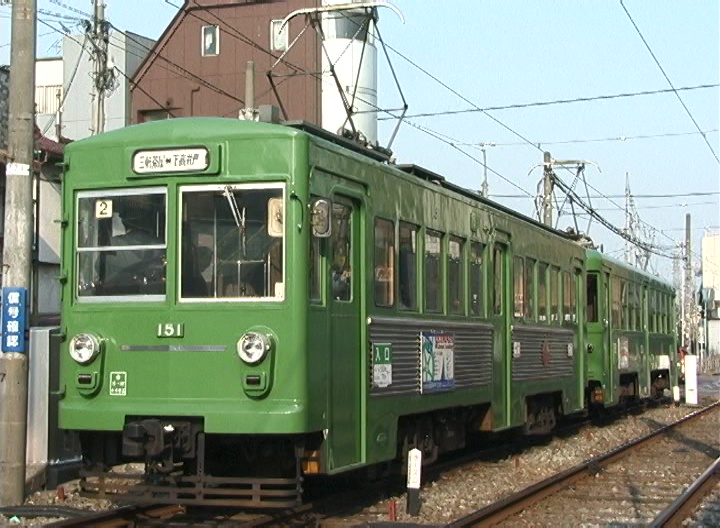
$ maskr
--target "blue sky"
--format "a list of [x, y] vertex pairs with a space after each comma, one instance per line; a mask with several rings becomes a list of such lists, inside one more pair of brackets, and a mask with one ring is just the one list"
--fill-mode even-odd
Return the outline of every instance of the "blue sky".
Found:
[[[405, 17], [404, 25], [391, 10], [381, 9], [380, 29], [409, 107], [408, 114], [434, 113], [670, 89], [670, 85], [630, 20], [630, 16], [676, 89], [720, 83], [719, 1], [713, 0], [558, 0], [541, 2], [526, 0], [450, 0], [443, 2], [393, 1]], [[673, 92], [575, 103], [411, 118], [407, 121], [431, 131], [430, 135], [404, 123], [392, 148], [399, 162], [419, 164], [441, 174], [458, 185], [478, 189], [483, 178], [482, 153], [473, 143], [496, 143], [486, 148], [490, 196], [526, 214], [534, 214], [533, 197], [541, 174], [542, 150], [549, 150], [555, 159], [584, 159], [598, 165], [585, 170], [593, 206], [611, 223], [622, 228], [626, 172], [643, 226], [653, 234], [655, 244], [670, 247], [682, 240], [686, 213], [692, 213], [694, 251], [699, 251], [703, 229], [720, 227], [719, 91], [716, 87], [678, 91], [692, 118]], [[116, 27], [157, 38], [177, 10], [165, 0], [107, 0], [106, 15]], [[57, 27], [57, 15], [74, 16], [92, 12], [91, 0], [38, 0], [41, 18]], [[396, 108], [401, 101], [381, 53], [378, 98], [382, 107]], [[623, 240], [594, 221], [588, 233], [609, 252], [622, 258]], [[58, 34], [39, 23], [38, 56], [59, 55]], [[0, 8], [0, 64], [9, 62], [9, 5]], [[650, 267], [670, 279], [672, 264], [668, 259], [653, 257]], [[380, 142], [388, 140], [394, 122], [382, 121]], [[570, 172], [558, 169], [558, 175], [570, 185], [574, 178]], [[560, 218], [560, 228], [573, 224], [570, 215]], [[583, 232], [589, 222], [583, 217], [578, 221]], [[584, 197], [584, 185], [577, 185], [578, 192]], [[697, 128], [706, 133], [707, 145]], [[72, 29], [73, 20], [63, 22]]]

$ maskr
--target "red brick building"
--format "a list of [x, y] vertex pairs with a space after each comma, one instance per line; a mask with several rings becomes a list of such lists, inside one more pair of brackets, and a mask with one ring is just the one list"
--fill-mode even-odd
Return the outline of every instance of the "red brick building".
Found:
[[289, 120], [299, 119], [320, 123], [320, 95], [321, 47], [317, 34], [310, 28], [287, 55], [284, 63], [274, 69], [277, 97], [266, 74], [282, 52], [283, 46], [292, 41], [304, 27], [304, 17], [299, 17], [286, 27], [288, 36], [271, 42], [272, 26], [296, 10], [320, 6], [320, 0], [249, 0], [232, 2], [220, 0], [186, 0], [133, 78], [132, 99], [132, 114], [134, 123], [171, 117], [208, 116], [237, 117], [239, 111], [245, 107], [246, 62], [252, 60], [255, 65], [255, 105], [272, 104], [283, 107]]

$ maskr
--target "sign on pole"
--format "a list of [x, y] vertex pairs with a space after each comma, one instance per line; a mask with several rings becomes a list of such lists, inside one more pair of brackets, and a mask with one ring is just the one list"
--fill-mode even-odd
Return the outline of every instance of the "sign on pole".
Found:
[[5, 353], [27, 353], [26, 339], [27, 309], [27, 288], [4, 287], [2, 291], [2, 351]]

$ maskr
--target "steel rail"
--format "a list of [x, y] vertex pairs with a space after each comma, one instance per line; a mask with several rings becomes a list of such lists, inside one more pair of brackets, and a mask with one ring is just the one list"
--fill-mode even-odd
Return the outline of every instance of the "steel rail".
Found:
[[678, 527], [682, 526], [683, 521], [691, 515], [695, 508], [720, 480], [720, 456], [693, 482], [693, 483], [664, 510], [656, 517], [650, 525], [651, 528], [672, 527]]
[[508, 518], [548, 496], [587, 476], [596, 474], [605, 466], [625, 456], [628, 452], [665, 434], [681, 424], [695, 419], [710, 411], [720, 407], [719, 401], [686, 416], [653, 432], [622, 445], [602, 455], [595, 457], [576, 466], [552, 476], [479, 510], [446, 525], [452, 528], [461, 528], [471, 526], [492, 526]]
[[92, 513], [86, 515], [48, 524], [49, 527], [79, 527], [110, 528], [133, 527], [138, 526], [137, 521], [140, 519], [167, 519], [185, 511], [184, 507], [176, 505], [145, 505], [141, 506], [128, 506]]

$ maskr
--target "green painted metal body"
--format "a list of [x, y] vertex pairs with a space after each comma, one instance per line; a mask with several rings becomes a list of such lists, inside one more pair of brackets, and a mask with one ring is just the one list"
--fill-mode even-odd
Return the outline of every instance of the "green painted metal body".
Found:
[[[646, 397], [650, 395], [653, 371], [668, 370], [671, 386], [677, 385], [677, 347], [675, 329], [674, 299], [675, 293], [672, 287], [661, 279], [590, 249], [587, 256], [587, 272], [598, 276], [598, 314], [594, 321], [587, 321], [587, 382], [597, 382], [604, 390], [606, 407], [619, 403], [621, 390], [621, 376], [636, 376], [638, 384], [639, 396]], [[624, 284], [632, 283], [640, 287], [641, 316], [637, 316], [639, 321], [635, 323], [626, 323], [629, 318], [626, 296], [622, 290]], [[659, 317], [655, 323], [650, 321], [653, 312], [650, 299], [654, 294], [666, 300], [665, 319], [661, 324]], [[613, 301], [617, 309], [618, 300], [622, 314], [613, 313]]]
[[[497, 430], [524, 425], [527, 399], [539, 394], [556, 394], [563, 413], [570, 414], [585, 409], [586, 372], [612, 383], [610, 355], [582, 354], [586, 341], [600, 346], [597, 328], [584, 325], [585, 250], [560, 234], [471, 193], [389, 165], [290, 127], [210, 118], [169, 120], [131, 127], [69, 145], [66, 152], [63, 231], [63, 331], [67, 340], [84, 331], [102, 338], [102, 353], [88, 365], [79, 365], [63, 350], [61, 373], [63, 396], [60, 405], [60, 427], [77, 430], [120, 431], [128, 417], [201, 417], [207, 434], [322, 435], [322, 472], [334, 473], [397, 457], [398, 433], [403, 418], [450, 409], [491, 409], [486, 428]], [[284, 184], [285, 272], [282, 300], [199, 302], [180, 298], [181, 188], [197, 185]], [[77, 293], [77, 194], [83, 192], [142, 187], [167, 189], [167, 264], [165, 297], [153, 302], [82, 302]], [[470, 316], [466, 296], [464, 315], [429, 313], [421, 305], [413, 311], [376, 306], [373, 290], [373, 228], [376, 217], [407, 223], [485, 245], [484, 314]], [[515, 255], [529, 256], [571, 274], [578, 303], [573, 315], [564, 320], [513, 318], [513, 259]], [[320, 299], [310, 300], [311, 198], [325, 196], [349, 212], [353, 280], [349, 300], [340, 302], [330, 294], [332, 264], [327, 240], [321, 241]], [[210, 154], [207, 169], [187, 173], [137, 174], [130, 163], [137, 150], [190, 148], [205, 147]], [[455, 385], [448, 390], [424, 391], [420, 378], [421, 340], [439, 338], [455, 340]], [[239, 337], [250, 330], [272, 334], [275, 344], [268, 357], [255, 366], [242, 362], [235, 351]], [[391, 340], [393, 384], [380, 387], [374, 373], [374, 347]], [[646, 351], [674, 345], [668, 337], [628, 336], [631, 340], [643, 338]], [[116, 373], [124, 373], [125, 394], [116, 396], [111, 390]], [[166, 325], [183, 329], [181, 336], [159, 337]], [[265, 384], [261, 391], [247, 384], [251, 376]], [[602, 256], [589, 254], [588, 260], [602, 266]], [[418, 292], [429, 287], [418, 272]], [[423, 237], [418, 237], [418, 255], [423, 255]], [[447, 296], [447, 274], [443, 274], [443, 290]], [[80, 385], [80, 374], [92, 382]]]

